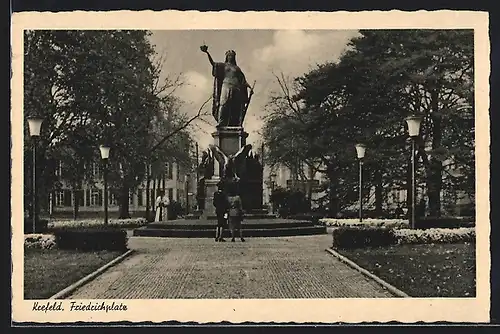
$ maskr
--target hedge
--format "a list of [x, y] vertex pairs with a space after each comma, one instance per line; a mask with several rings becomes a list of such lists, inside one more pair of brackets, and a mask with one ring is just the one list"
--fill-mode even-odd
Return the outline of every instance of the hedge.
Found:
[[343, 227], [333, 230], [333, 247], [347, 249], [367, 247], [377, 247], [395, 244], [397, 241], [395, 236], [391, 229], [387, 229], [372, 227], [361, 228], [351, 227]]
[[126, 230], [112, 229], [103, 227], [103, 228], [62, 229], [54, 232], [56, 243], [59, 249], [90, 251], [98, 251], [102, 250], [117, 251], [123, 251], [127, 250], [127, 245], [128, 239]]
[[429, 217], [418, 217], [416, 221], [415, 228], [419, 229], [440, 228], [447, 228], [452, 229], [464, 227], [472, 227], [475, 225], [475, 221], [474, 217], [433, 217], [427, 216]]
[[400, 244], [424, 244], [447, 243], [475, 242], [475, 228], [463, 228], [451, 229], [447, 228], [441, 229], [424, 229], [426, 230], [410, 229], [380, 228], [373, 227], [340, 227], [333, 230], [333, 248], [348, 249], [368, 247], [379, 247]]
[[24, 246], [25, 248], [34, 249], [51, 249], [56, 248], [56, 240], [54, 235], [50, 234], [26, 234], [24, 237]]
[[[105, 227], [103, 219], [84, 219], [82, 220], [57, 220], [53, 221], [48, 224], [48, 228], [52, 230], [64, 229], [85, 228], [100, 228]], [[107, 228], [136, 228], [144, 226], [148, 223], [145, 218], [139, 217], [141, 218], [117, 219], [112, 219], [108, 221]]]

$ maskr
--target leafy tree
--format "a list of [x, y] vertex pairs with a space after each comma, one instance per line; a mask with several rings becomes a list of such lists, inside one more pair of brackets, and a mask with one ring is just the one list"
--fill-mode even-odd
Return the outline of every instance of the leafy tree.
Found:
[[411, 114], [423, 115], [422, 134], [418, 147], [418, 157], [423, 163], [420, 171], [432, 215], [440, 215], [440, 193], [444, 186], [465, 191], [474, 196], [474, 167], [473, 52], [472, 31], [416, 30], [360, 31], [361, 36], [353, 39], [339, 61], [323, 64], [294, 80], [293, 85], [288, 85], [283, 75], [277, 78], [281, 90], [271, 97], [264, 134], [269, 150], [270, 163], [280, 163], [290, 166], [296, 158], [303, 161], [328, 176], [330, 213], [334, 214], [344, 206], [356, 200], [357, 168], [354, 146], [357, 142], [364, 142], [368, 147], [365, 162], [365, 187], [375, 187], [376, 208], [380, 213], [385, 196], [384, 189], [391, 187], [406, 187], [409, 183], [409, 146], [404, 118]]
[[[153, 142], [151, 128], [153, 123], [172, 128], [185, 118], [175, 116], [158, 120], [159, 114], [167, 112], [171, 115], [179, 111], [178, 104], [174, 107], [174, 91], [179, 81], [160, 81], [161, 62], [154, 62], [155, 50], [148, 40], [148, 31], [36, 31], [25, 32], [25, 116], [38, 115], [44, 118], [40, 147], [40, 159], [58, 159], [64, 162], [65, 179], [70, 182], [75, 190], [80, 188], [90, 165], [93, 161], [100, 161], [98, 146], [102, 144], [110, 145], [109, 177], [111, 189], [119, 196], [120, 217], [128, 217], [129, 191], [135, 190], [146, 175], [145, 161], [150, 159]], [[54, 175], [54, 165], [42, 160], [39, 165], [43, 167], [40, 179], [51, 180], [44, 186], [48, 190], [53, 189], [55, 180], [43, 176]], [[164, 147], [182, 157], [185, 150], [174, 144], [156, 143], [156, 148]], [[186, 135], [176, 128], [175, 134]], [[75, 216], [79, 210], [75, 200]], [[25, 171], [30, 169], [28, 161], [25, 165]], [[27, 145], [25, 151], [30, 152]]]

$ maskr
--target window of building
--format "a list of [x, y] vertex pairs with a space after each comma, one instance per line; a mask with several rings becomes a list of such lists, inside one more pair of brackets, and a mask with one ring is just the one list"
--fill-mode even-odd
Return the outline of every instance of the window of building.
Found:
[[98, 163], [93, 163], [92, 165], [93, 171], [92, 169], [93, 177], [97, 179], [101, 177], [100, 171], [100, 167]]
[[172, 188], [168, 188], [168, 197], [170, 202], [172, 202], [174, 198], [173, 197], [173, 190]]
[[168, 162], [167, 165], [167, 178], [169, 179], [173, 179], [173, 164], [170, 162]]
[[138, 201], [138, 206], [142, 206], [144, 205], [143, 202], [143, 189], [139, 189], [137, 194], [138, 198], [137, 197]]
[[134, 193], [133, 192], [129, 192], [129, 205], [133, 205], [133, 203]]
[[56, 165], [55, 171], [55, 175], [58, 179], [59, 178], [62, 176], [62, 162], [59, 160]]
[[63, 206], [64, 204], [64, 191], [60, 190], [59, 191], [55, 191], [54, 196], [54, 206]]
[[102, 191], [100, 190], [92, 190], [91, 193], [91, 206], [100, 206], [103, 204], [102, 201]]
[[114, 206], [116, 206], [118, 202], [117, 196], [112, 192], [110, 192], [108, 196], [108, 199], [109, 205]]
[[89, 206], [102, 206], [103, 204], [103, 195], [101, 190], [99, 189], [92, 189], [86, 191], [86, 205]]

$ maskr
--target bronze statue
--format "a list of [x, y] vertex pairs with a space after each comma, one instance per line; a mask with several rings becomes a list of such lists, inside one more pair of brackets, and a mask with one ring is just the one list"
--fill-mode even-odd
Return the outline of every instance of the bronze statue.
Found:
[[214, 157], [211, 150], [206, 150], [202, 152], [201, 162], [198, 168], [199, 168], [199, 173], [200, 171], [203, 176], [202, 177], [203, 179], [207, 179], [211, 178], [214, 174]]
[[[225, 55], [225, 62], [215, 62], [210, 54], [206, 45], [204, 45], [199, 48], [202, 52], [206, 53], [212, 67], [212, 74], [214, 78], [213, 96], [212, 113], [215, 119], [218, 123], [217, 127], [241, 127], [253, 92], [253, 87], [249, 85], [243, 73], [236, 63], [236, 54], [234, 50], [228, 50]], [[249, 88], [250, 94], [248, 92]]]
[[248, 144], [243, 146], [239, 151], [232, 155], [227, 156], [218, 146], [214, 145], [210, 145], [208, 149], [218, 162], [221, 167], [222, 172], [221, 179], [238, 181], [240, 179], [244, 176], [246, 167], [246, 160], [250, 153], [253, 145]]

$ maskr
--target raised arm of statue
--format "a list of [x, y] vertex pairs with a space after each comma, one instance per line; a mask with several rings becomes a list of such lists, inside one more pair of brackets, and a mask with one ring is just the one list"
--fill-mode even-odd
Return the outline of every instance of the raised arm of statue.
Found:
[[208, 58], [211, 65], [214, 66], [215, 63], [212, 57], [208, 51], [208, 46], [204, 45], [202, 45], [201, 47], [200, 45], [200, 50], [205, 53], [206, 53]]

